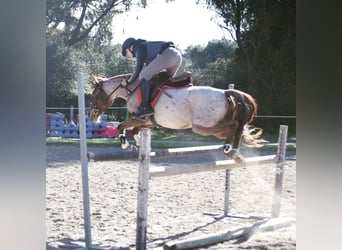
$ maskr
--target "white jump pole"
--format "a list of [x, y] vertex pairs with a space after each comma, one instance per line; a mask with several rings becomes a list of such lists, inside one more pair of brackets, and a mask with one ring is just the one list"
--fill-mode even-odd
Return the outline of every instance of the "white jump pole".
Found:
[[277, 229], [286, 227], [290, 226], [295, 223], [295, 220], [290, 218], [273, 218], [269, 219], [266, 219], [262, 221], [246, 226], [232, 229], [216, 233], [210, 234], [205, 235], [183, 240], [176, 240], [168, 242], [164, 245], [163, 250], [176, 250], [195, 249], [219, 243], [226, 241], [234, 240], [243, 238], [245, 240], [250, 238], [254, 234], [258, 232], [262, 232], [273, 231]]
[[286, 125], [280, 125], [278, 141], [277, 157], [276, 162], [276, 167], [275, 182], [273, 199], [272, 206], [272, 217], [279, 217], [280, 213], [281, 199], [281, 195], [283, 184], [284, 168], [286, 153], [286, 146], [287, 138], [288, 126]]
[[230, 170], [235, 168], [239, 168], [243, 167], [243, 168], [251, 166], [257, 166], [263, 164], [275, 163], [276, 155], [268, 155], [266, 156], [262, 156], [246, 158], [244, 164], [238, 164], [233, 160], [223, 160], [219, 161], [207, 162], [196, 164], [176, 166], [156, 167], [150, 167], [149, 173], [151, 177], [156, 177], [171, 176], [178, 175], [195, 173], [207, 171], [224, 170]]
[[90, 211], [89, 193], [88, 172], [88, 162], [87, 153], [86, 130], [85, 110], [84, 89], [84, 75], [81, 73], [79, 73], [78, 78], [78, 94], [79, 116], [79, 126], [80, 146], [80, 150], [82, 170], [82, 183], [83, 197], [84, 219], [85, 239], [85, 243], [86, 249], [90, 249], [91, 243], [91, 234]]
[[[229, 206], [230, 188], [230, 178], [231, 172], [228, 168], [226, 171], [225, 182], [225, 187], [224, 204], [224, 216], [228, 216], [229, 210]], [[228, 84], [228, 89], [234, 89], [235, 84]]]
[[137, 217], [136, 240], [136, 250], [146, 250], [147, 234], [148, 197], [149, 181], [150, 154], [151, 146], [151, 133], [150, 129], [145, 128], [141, 130], [140, 144], [139, 151], [139, 168], [138, 187], [137, 210]]

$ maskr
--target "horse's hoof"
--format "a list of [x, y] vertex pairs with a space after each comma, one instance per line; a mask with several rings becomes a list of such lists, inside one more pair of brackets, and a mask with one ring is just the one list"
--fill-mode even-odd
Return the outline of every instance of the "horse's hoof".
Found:
[[130, 149], [130, 145], [127, 141], [125, 144], [121, 144], [122, 149], [125, 150], [129, 150]]
[[237, 164], [241, 165], [244, 165], [246, 162], [244, 158], [237, 149], [232, 149], [227, 153], [224, 154], [228, 157], [226, 158], [233, 159]]
[[122, 145], [123, 144], [126, 142], [126, 136], [124, 134], [120, 134], [119, 137], [119, 139]]
[[130, 151], [134, 151], [132, 150], [138, 151], [138, 146], [131, 144], [130, 147]]
[[133, 135], [133, 136], [136, 143], [136, 146], [140, 146], [140, 137], [141, 139], [140, 135], [136, 134]]
[[234, 158], [234, 161], [239, 165], [245, 165], [246, 163], [245, 159], [241, 156], [236, 156], [238, 157]]
[[127, 150], [129, 149], [130, 145], [126, 137], [127, 136], [121, 135], [119, 137], [121, 144], [122, 149]]
[[227, 154], [232, 150], [232, 146], [229, 144], [224, 144], [223, 148], [223, 152], [226, 154]]

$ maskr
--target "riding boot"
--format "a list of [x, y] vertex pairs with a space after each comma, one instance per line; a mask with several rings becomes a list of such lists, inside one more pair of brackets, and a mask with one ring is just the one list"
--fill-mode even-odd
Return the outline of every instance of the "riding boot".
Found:
[[135, 116], [137, 118], [141, 118], [154, 114], [154, 111], [150, 105], [150, 82], [143, 78], [141, 81], [141, 86], [142, 102], [141, 106], [138, 109]]

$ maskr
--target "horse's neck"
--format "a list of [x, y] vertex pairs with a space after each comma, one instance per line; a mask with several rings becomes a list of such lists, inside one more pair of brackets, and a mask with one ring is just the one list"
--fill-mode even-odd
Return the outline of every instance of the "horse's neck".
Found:
[[139, 83], [139, 79], [136, 79], [136, 80], [128, 85], [127, 86], [127, 87], [131, 92], [129, 96], [127, 96], [127, 92], [125, 97], [124, 99], [127, 101], [127, 109], [131, 112], [136, 112], [136, 110], [139, 105], [137, 98], [138, 88], [137, 90]]
[[108, 79], [106, 83], [103, 87], [105, 91], [108, 95], [111, 95], [111, 100], [113, 101], [117, 98], [121, 98], [127, 101], [127, 107], [131, 112], [135, 111], [138, 105], [138, 103], [136, 97], [138, 90], [137, 92], [138, 83], [139, 85], [139, 81], [138, 79], [128, 85], [127, 84], [127, 89], [119, 86], [123, 78], [123, 77], [119, 78], [116, 78]]
[[121, 77], [114, 77], [107, 79], [107, 80], [103, 86], [103, 88], [107, 94], [111, 96], [111, 99], [120, 98], [125, 99], [126, 101], [129, 96], [129, 91], [134, 91], [134, 90], [138, 84], [138, 81], [136, 81], [128, 85], [127, 84], [127, 89], [123, 88], [124, 87], [119, 87], [121, 82], [123, 78], [123, 76]]

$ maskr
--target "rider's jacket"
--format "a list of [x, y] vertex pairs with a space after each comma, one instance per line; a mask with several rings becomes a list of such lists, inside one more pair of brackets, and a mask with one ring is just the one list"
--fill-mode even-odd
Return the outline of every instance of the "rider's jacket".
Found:
[[143, 68], [144, 64], [148, 65], [153, 60], [167, 48], [170, 47], [174, 47], [174, 46], [173, 42], [155, 41], [145, 41], [133, 46], [133, 54], [135, 58], [136, 56], [136, 64], [135, 69], [133, 73], [127, 82], [131, 83], [137, 79], [138, 77]]

